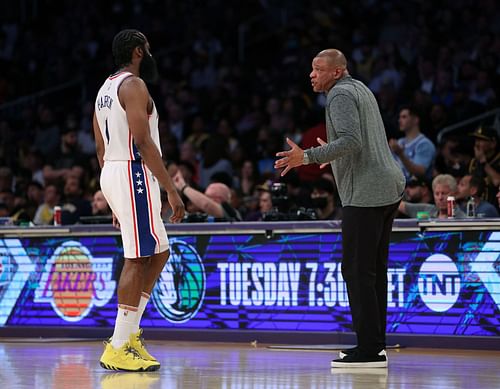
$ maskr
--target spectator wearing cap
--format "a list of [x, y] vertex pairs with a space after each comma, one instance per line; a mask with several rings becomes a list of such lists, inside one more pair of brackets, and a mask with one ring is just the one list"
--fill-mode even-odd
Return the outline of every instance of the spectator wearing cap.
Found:
[[390, 139], [389, 142], [390, 147], [396, 159], [400, 165], [408, 182], [412, 175], [419, 177], [431, 178], [436, 149], [431, 140], [421, 133], [420, 126], [420, 115], [416, 109], [407, 105], [401, 109], [399, 115], [399, 128], [406, 135], [399, 139]]
[[498, 151], [498, 137], [496, 129], [492, 127], [480, 127], [470, 135], [475, 138], [474, 147], [474, 157], [469, 164], [468, 173], [474, 176], [484, 178], [486, 186], [484, 198], [491, 203], [495, 203], [495, 199], [498, 187], [500, 184], [500, 154]]
[[475, 203], [476, 215], [480, 217], [494, 218], [499, 216], [497, 209], [490, 203], [482, 199], [485, 187], [485, 183], [483, 179], [479, 177], [470, 175], [465, 175], [458, 183], [456, 198], [458, 206], [466, 213], [466, 205], [468, 200], [472, 197]]
[[408, 182], [405, 191], [405, 200], [410, 203], [418, 203], [431, 204], [433, 203], [432, 190], [430, 185], [428, 181], [418, 177], [412, 176]]
[[338, 220], [342, 219], [342, 208], [336, 206], [335, 195], [335, 187], [332, 181], [325, 178], [321, 178], [314, 182], [312, 186], [311, 199], [312, 206], [314, 209], [318, 220]]
[[250, 199], [249, 196], [243, 200], [246, 202], [244, 212], [244, 221], [262, 221], [266, 213], [273, 211], [273, 205], [271, 192], [271, 188], [272, 182], [268, 180], [268, 181], [256, 186], [255, 187], [253, 194]]
[[[448, 217], [447, 210], [447, 198], [456, 194], [457, 190], [457, 183], [454, 177], [447, 174], [443, 174], [435, 177], [432, 183], [432, 186], [434, 198], [434, 204], [414, 203], [410, 203], [406, 201], [402, 201], [399, 206], [399, 211], [403, 214], [408, 216], [411, 218], [416, 218], [419, 212], [427, 212], [430, 218], [436, 218], [445, 219]], [[455, 216], [458, 218], [464, 218], [465, 214], [458, 206], [455, 211]]]

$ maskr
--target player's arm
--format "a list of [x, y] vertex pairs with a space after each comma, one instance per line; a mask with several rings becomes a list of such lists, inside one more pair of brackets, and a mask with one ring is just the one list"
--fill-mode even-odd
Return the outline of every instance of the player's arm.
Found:
[[95, 140], [97, 158], [100, 166], [102, 170], [102, 168], [104, 164], [104, 160], [103, 159], [105, 147], [104, 142], [96, 116], [94, 111], [93, 120], [93, 128]]
[[147, 109], [149, 98], [149, 93], [145, 84], [142, 80], [136, 77], [129, 77], [123, 81], [119, 91], [119, 99], [126, 112], [127, 120], [135, 143], [146, 165], [157, 179], [162, 187], [167, 191], [168, 199], [173, 211], [172, 221], [181, 221], [184, 215], [184, 206], [176, 189], [165, 167], [159, 151], [151, 137], [150, 133]]

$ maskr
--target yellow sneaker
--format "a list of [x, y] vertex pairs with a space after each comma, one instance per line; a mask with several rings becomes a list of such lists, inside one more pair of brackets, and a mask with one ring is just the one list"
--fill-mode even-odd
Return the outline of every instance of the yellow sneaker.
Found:
[[101, 389], [147, 389], [149, 388], [160, 380], [160, 376], [159, 372], [148, 373], [140, 372], [132, 372], [128, 373], [107, 373], [103, 374], [100, 381]]
[[150, 354], [149, 353], [145, 347], [144, 340], [142, 336], [143, 331], [142, 327], [137, 333], [133, 333], [130, 335], [129, 342], [132, 347], [138, 352], [142, 359], [149, 361], [158, 362], [157, 359]]
[[134, 348], [127, 341], [121, 348], [115, 349], [109, 342], [104, 342], [105, 348], [100, 360], [101, 367], [110, 370], [139, 371], [155, 371], [160, 368], [160, 364], [157, 362], [144, 360]]

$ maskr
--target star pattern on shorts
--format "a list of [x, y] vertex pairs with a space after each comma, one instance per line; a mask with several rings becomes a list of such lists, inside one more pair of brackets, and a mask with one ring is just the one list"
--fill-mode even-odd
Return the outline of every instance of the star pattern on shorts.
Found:
[[137, 178], [137, 179], [135, 182], [135, 188], [138, 194], [142, 194], [144, 191], [143, 185], [143, 181], [141, 179], [141, 175], [143, 175], [139, 172], [136, 172], [135, 174]]

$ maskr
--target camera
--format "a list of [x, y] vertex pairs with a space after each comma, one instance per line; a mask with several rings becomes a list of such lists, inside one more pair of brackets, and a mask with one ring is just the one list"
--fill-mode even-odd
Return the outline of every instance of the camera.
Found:
[[273, 205], [273, 211], [278, 212], [288, 212], [289, 208], [289, 200], [287, 188], [286, 184], [278, 182], [277, 183], [273, 183], [270, 189], [271, 196], [271, 200]]
[[263, 221], [279, 221], [302, 220], [315, 220], [316, 216], [315, 211], [311, 209], [307, 209], [302, 207], [300, 208], [291, 209], [290, 204], [290, 198], [289, 198], [286, 184], [278, 182], [279, 183], [273, 183], [270, 189], [271, 199], [273, 205], [273, 209], [263, 215]]

